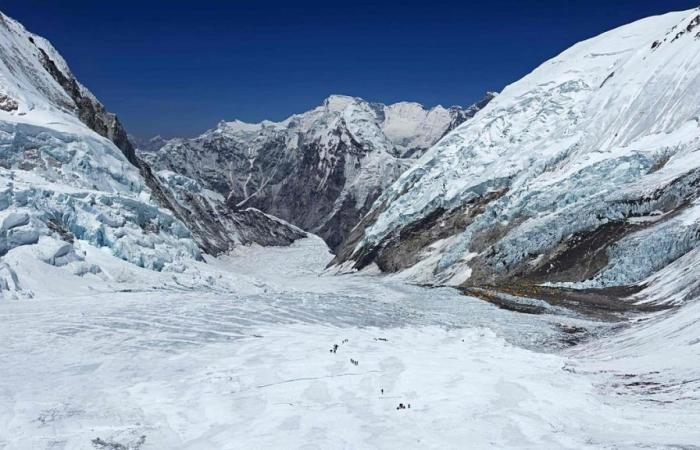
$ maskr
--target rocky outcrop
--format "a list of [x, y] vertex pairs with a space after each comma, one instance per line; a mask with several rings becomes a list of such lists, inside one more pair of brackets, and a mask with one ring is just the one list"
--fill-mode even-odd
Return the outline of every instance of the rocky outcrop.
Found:
[[144, 139], [133, 135], [129, 135], [128, 137], [130, 141], [134, 144], [139, 152], [144, 152], [148, 153], [157, 152], [161, 148], [168, 143], [168, 140], [159, 135], [153, 137], [148, 139]]
[[[42, 65], [53, 78], [65, 91], [74, 102], [74, 109], [79, 119], [95, 132], [111, 140], [123, 153], [133, 165], [138, 166], [139, 162], [136, 156], [135, 149], [129, 140], [123, 126], [115, 114], [108, 112], [102, 104], [88, 91], [82, 87], [72, 75], [63, 73], [43, 48], [37, 47]], [[28, 38], [32, 44], [36, 45], [34, 38]]]

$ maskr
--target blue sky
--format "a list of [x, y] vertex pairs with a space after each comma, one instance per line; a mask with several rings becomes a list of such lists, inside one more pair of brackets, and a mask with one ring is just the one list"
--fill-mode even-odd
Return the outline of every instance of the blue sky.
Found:
[[410, 99], [428, 105], [471, 104], [489, 90], [499, 90], [574, 43], [641, 17], [698, 6], [698, 0], [645, 0], [529, 1], [519, 0], [391, 2], [367, 1], [180, 1], [0, 0], [0, 10], [22, 22], [28, 29], [49, 39], [65, 57], [76, 76], [122, 119], [130, 133], [137, 135], [193, 136], [223, 120], [278, 120], [316, 106], [331, 93], [348, 94], [386, 103]]

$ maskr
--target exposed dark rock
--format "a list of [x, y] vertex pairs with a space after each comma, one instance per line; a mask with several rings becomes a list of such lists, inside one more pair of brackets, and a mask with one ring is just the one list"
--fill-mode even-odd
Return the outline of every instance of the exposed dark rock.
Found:
[[142, 139], [132, 135], [127, 136], [129, 139], [137, 149], [138, 151], [143, 152], [156, 152], [165, 145], [168, 141], [160, 136], [156, 136], [149, 139]]
[[615, 72], [611, 72], [603, 81], [600, 86], [601, 88], [614, 76]]
[[[539, 314], [546, 312], [546, 308], [536, 302], [517, 301], [516, 298], [544, 300], [551, 305], [565, 307], [600, 319], [615, 320], [630, 312], [656, 311], [656, 306], [634, 304], [639, 299], [628, 298], [641, 290], [642, 286], [620, 286], [601, 289], [571, 289], [537, 286], [546, 282], [580, 282], [592, 279], [609, 264], [609, 250], [626, 236], [672, 219], [689, 207], [700, 194], [700, 171], [691, 170], [641, 197], [614, 201], [601, 210], [619, 218], [596, 217], [596, 225], [567, 236], [538, 255], [524, 255], [515, 265], [507, 266], [499, 262], [498, 243], [512, 230], [518, 227], [527, 220], [526, 215], [473, 232], [469, 251], [477, 254], [469, 263], [472, 272], [469, 278], [461, 287], [464, 292], [486, 300], [504, 308], [524, 313]], [[425, 250], [434, 242], [461, 232], [493, 202], [508, 192], [502, 190], [468, 202], [450, 212], [438, 207], [431, 212], [391, 233], [378, 244], [357, 246], [364, 233], [364, 227], [373, 224], [386, 206], [378, 206], [351, 233], [346, 246], [338, 253], [333, 265], [353, 260], [354, 268], [359, 269], [375, 262], [382, 271], [393, 272], [411, 267], [425, 256]], [[662, 155], [654, 170], [660, 170], [670, 157]]]
[[367, 213], [370, 206], [381, 193], [377, 190], [368, 195], [368, 199], [365, 205], [359, 209], [355, 207], [355, 199], [351, 196], [347, 196], [342, 200], [338, 212], [334, 214], [319, 227], [312, 229], [313, 232], [324, 238], [328, 246], [333, 250], [337, 250], [351, 232], [355, 225], [359, 223], [363, 216]]
[[83, 89], [74, 77], [64, 74], [55, 63], [41, 47], [37, 47], [41, 55], [41, 60], [44, 67], [74, 101], [76, 112], [81, 121], [94, 131], [103, 136], [113, 141], [131, 163], [138, 167], [139, 163], [134, 147], [128, 139], [126, 132], [115, 114], [108, 112], [105, 107]]
[[372, 263], [375, 259], [380, 249], [380, 246], [363, 246], [359, 253], [355, 254], [355, 248], [364, 236], [366, 228], [372, 225], [387, 205], [383, 203], [374, 208], [355, 226], [351, 230], [345, 242], [340, 248], [333, 260], [329, 263], [329, 267], [335, 265], [341, 264], [352, 259], [354, 260], [352, 268], [361, 269]]
[[214, 255], [231, 250], [235, 245], [256, 243], [265, 246], [285, 246], [307, 235], [303, 231], [276, 218], [265, 214], [253, 208], [234, 210], [228, 207], [223, 199], [218, 199], [206, 194], [193, 180], [188, 180], [189, 184], [168, 183], [168, 180], [161, 180], [157, 186], [165, 186], [165, 191], [161, 190], [161, 195], [165, 195], [165, 201], [171, 202], [171, 208], [189, 228], [198, 244], [205, 252]]
[[63, 225], [56, 220], [49, 220], [47, 223], [48, 228], [59, 236], [63, 240], [72, 244], [75, 240], [75, 236]]
[[9, 112], [17, 110], [19, 105], [18, 104], [15, 100], [5, 94], [0, 93], [0, 109], [4, 110]]
[[433, 212], [422, 219], [408, 225], [399, 231], [399, 235], [391, 238], [386, 242], [377, 258], [377, 264], [382, 271], [395, 272], [412, 266], [420, 261], [421, 252], [430, 245], [439, 240], [447, 238], [459, 233], [467, 227], [475, 217], [482, 213], [486, 205], [504, 195], [507, 189], [489, 192], [483, 196], [478, 197], [451, 211], [446, 211], [441, 208], [436, 208]]
[[113, 450], [140, 450], [145, 443], [146, 439], [146, 435], [143, 435], [133, 442], [125, 444], [118, 442], [105, 440], [99, 437], [95, 438], [91, 442], [94, 448], [98, 449]]
[[459, 233], [465, 229], [475, 217], [482, 213], [485, 206], [499, 198], [506, 193], [507, 188], [495, 191], [491, 191], [480, 197], [475, 198], [459, 207], [448, 211], [438, 207], [424, 217], [405, 226], [394, 233], [388, 236], [376, 245], [363, 251], [359, 254], [353, 255], [356, 239], [361, 236], [364, 225], [371, 222], [380, 214], [381, 207], [374, 210], [373, 217], [366, 217], [360, 225], [352, 232], [347, 244], [341, 251], [331, 264], [337, 264], [351, 258], [355, 261], [353, 268], [362, 269], [372, 262], [376, 262], [381, 270], [387, 272], [396, 272], [412, 266], [420, 261], [422, 252], [431, 244]]
[[554, 282], [565, 281], [583, 281], [591, 278], [607, 265], [608, 261], [606, 250], [610, 245], [626, 235], [641, 228], [641, 225], [628, 223], [620, 221], [606, 223], [592, 232], [576, 233], [549, 253], [547, 258], [543, 259], [537, 266], [528, 270], [528, 279]]
[[596, 319], [606, 321], [622, 321], [632, 313], [654, 312], [669, 309], [670, 306], [661, 305], [639, 304], [629, 297], [643, 290], [643, 286], [628, 286], [597, 289], [574, 289], [536, 285], [520, 280], [513, 280], [513, 282], [487, 286], [466, 286], [459, 288], [463, 293], [485, 300], [501, 308], [523, 313], [534, 314], [541, 314], [548, 312], [548, 308], [531, 300], [545, 301], [550, 307], [563, 307]]

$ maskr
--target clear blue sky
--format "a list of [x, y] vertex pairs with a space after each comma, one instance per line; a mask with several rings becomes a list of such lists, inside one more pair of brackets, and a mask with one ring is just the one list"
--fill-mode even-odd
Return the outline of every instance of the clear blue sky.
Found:
[[28, 29], [49, 39], [64, 56], [78, 78], [122, 118], [129, 132], [136, 135], [193, 136], [215, 125], [220, 120], [277, 120], [318, 105], [329, 93], [349, 94], [380, 102], [410, 100], [429, 105], [470, 104], [488, 90], [499, 90], [574, 43], [614, 27], [650, 15], [698, 6], [699, 0], [590, 0], [584, 1], [512, 0], [392, 2], [368, 1], [285, 1], [73, 0], [0, 0], [0, 10], [24, 23]]

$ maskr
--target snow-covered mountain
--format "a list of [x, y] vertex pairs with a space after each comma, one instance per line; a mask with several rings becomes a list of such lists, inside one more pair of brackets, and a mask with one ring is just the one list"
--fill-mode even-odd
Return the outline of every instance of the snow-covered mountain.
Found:
[[[374, 262], [384, 271], [401, 273], [416, 280], [473, 287], [496, 286], [500, 291], [521, 285], [520, 294], [537, 296], [531, 285], [544, 283], [569, 288], [635, 287], [617, 292], [630, 293], [647, 285], [655, 274], [683, 256], [696, 254], [700, 241], [700, 11], [692, 10], [643, 19], [580, 43], [541, 65], [529, 75], [509, 86], [473, 118], [441, 140], [379, 198], [334, 262], [361, 269]], [[675, 275], [691, 283], [697, 279], [697, 270]]]
[[96, 261], [104, 259], [94, 252], [101, 248], [114, 257], [147, 269], [183, 271], [183, 262], [200, 260], [202, 250], [213, 252], [230, 248], [235, 242], [253, 241], [289, 243], [304, 233], [254, 210], [244, 211], [234, 217], [225, 209], [216, 209], [222, 203], [191, 188], [185, 197], [177, 189], [182, 183], [154, 176], [148, 165], [139, 159], [121, 124], [72, 74], [66, 63], [48, 41], [29, 32], [14, 20], [0, 13], [0, 257], [0, 296], [33, 295], [23, 284], [23, 278], [40, 279], [42, 274], [30, 261], [42, 261], [78, 277], [115, 278]]
[[155, 151], [143, 146], [143, 156], [155, 167], [196, 180], [206, 188], [228, 197], [229, 206], [235, 210], [254, 207], [322, 236], [332, 248], [337, 247], [382, 191], [411, 164], [411, 158], [419, 156], [448, 132], [472, 116], [492, 99], [495, 94], [488, 94], [483, 100], [467, 109], [458, 107], [425, 109], [421, 104], [404, 102], [388, 105], [367, 102], [359, 98], [335, 95], [325, 100], [322, 105], [310, 111], [292, 116], [281, 122], [244, 123], [239, 121], [223, 122], [195, 139], [173, 139]]

